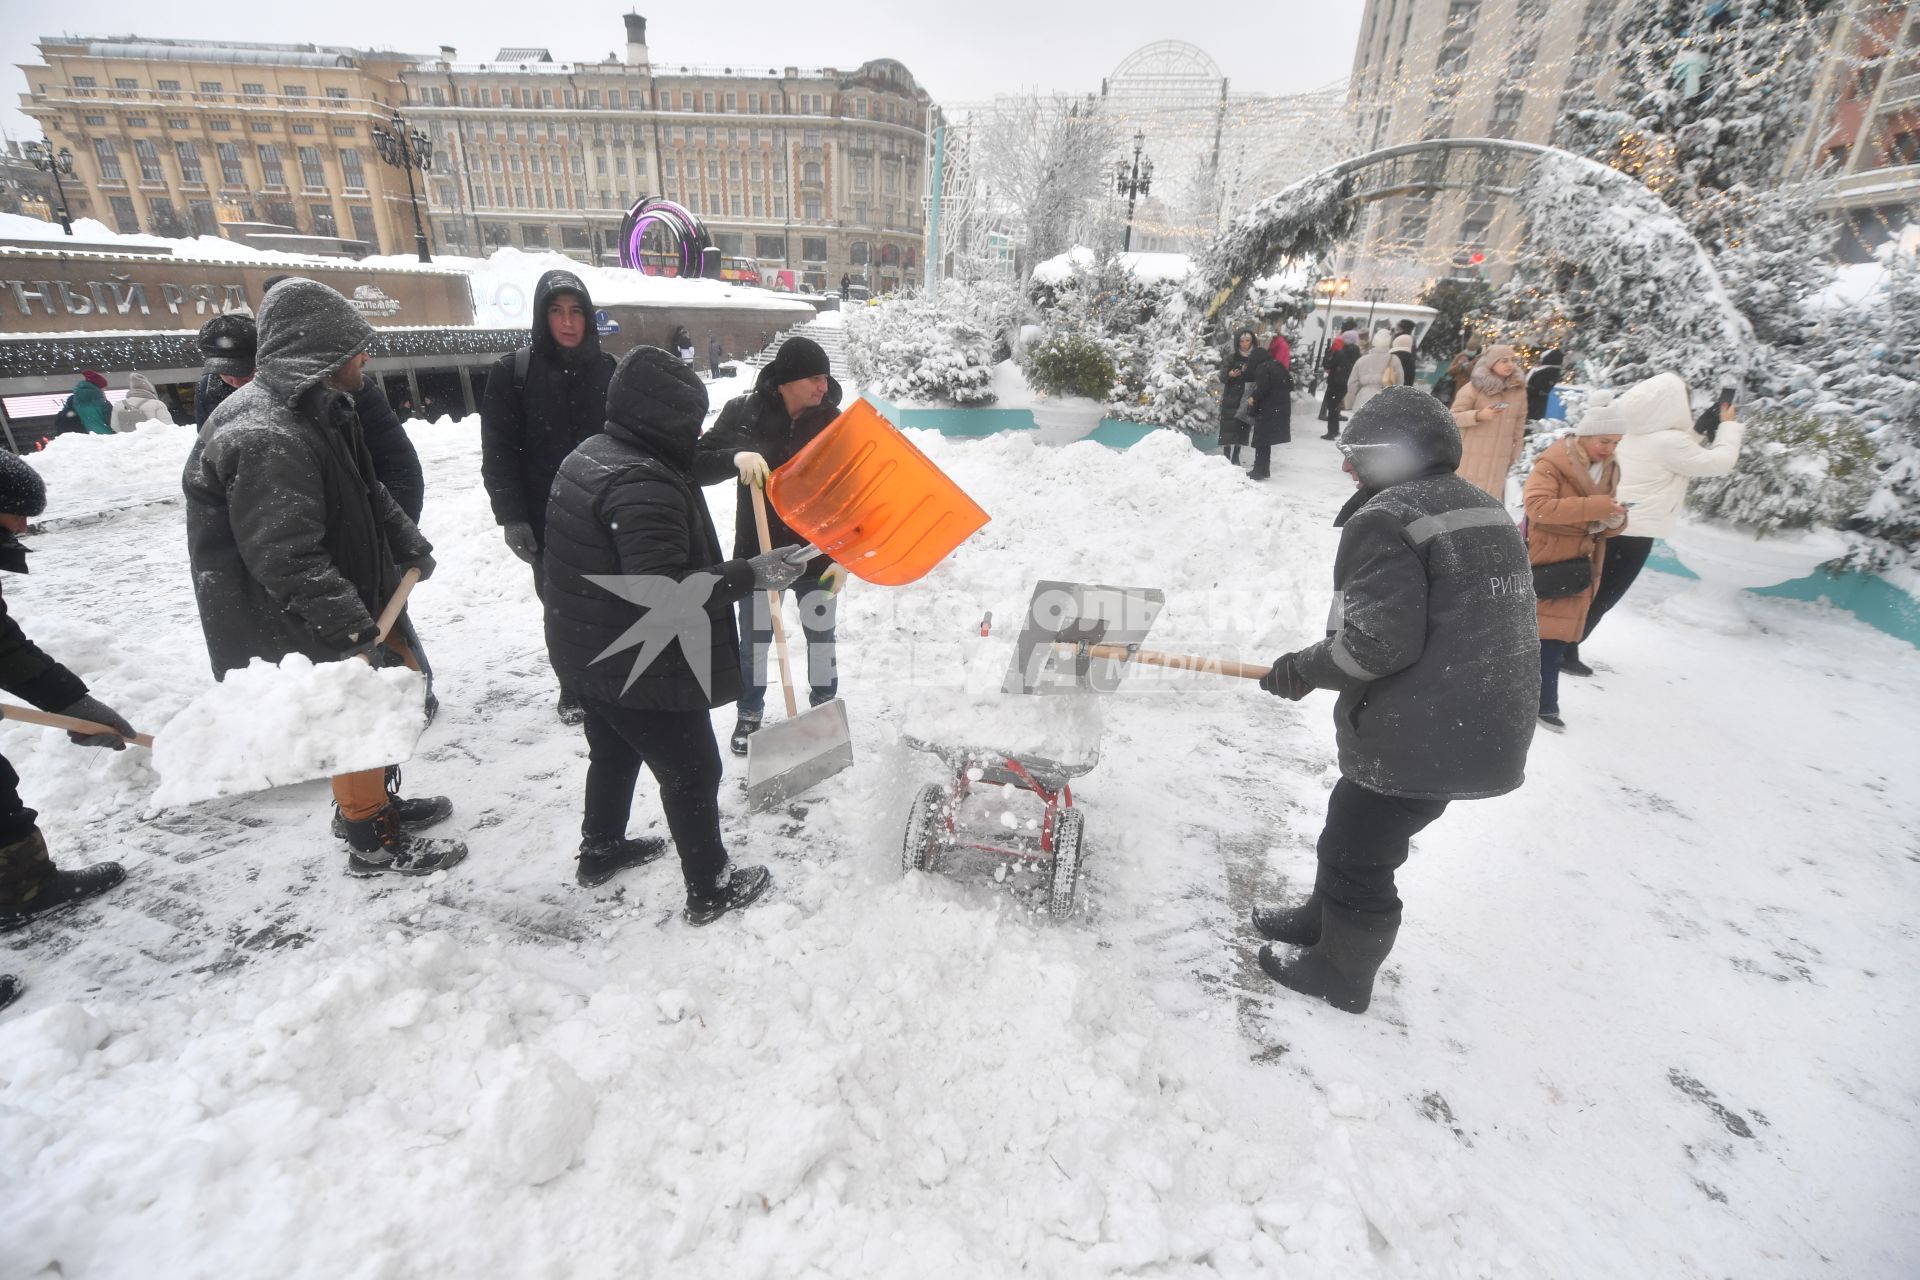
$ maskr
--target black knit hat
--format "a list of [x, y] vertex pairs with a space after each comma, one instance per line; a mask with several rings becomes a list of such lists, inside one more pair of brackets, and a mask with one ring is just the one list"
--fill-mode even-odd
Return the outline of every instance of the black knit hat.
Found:
[[253, 317], [236, 314], [222, 314], [209, 320], [198, 332], [198, 345], [206, 371], [238, 377], [250, 377], [254, 372], [257, 344], [257, 328]]
[[15, 454], [0, 449], [0, 514], [38, 517], [46, 508], [46, 493], [44, 480], [35, 469]]
[[769, 367], [771, 384], [776, 387], [791, 382], [832, 373], [828, 355], [819, 344], [803, 336], [789, 337], [783, 344]]

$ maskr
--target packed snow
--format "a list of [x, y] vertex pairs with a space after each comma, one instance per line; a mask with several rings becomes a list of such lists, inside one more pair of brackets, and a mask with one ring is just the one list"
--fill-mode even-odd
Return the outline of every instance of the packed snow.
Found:
[[[1320, 631], [1345, 482], [1304, 405], [1267, 486], [1167, 435], [1127, 450], [910, 434], [995, 519], [924, 581], [895, 591], [851, 583], [840, 605], [841, 690], [852, 716], [858, 762], [786, 810], [747, 812], [743, 762], [728, 758], [722, 824], [735, 857], [774, 868], [768, 899], [703, 931], [684, 926], [672, 858], [588, 892], [571, 881], [586, 747], [558, 720], [530, 576], [505, 548], [479, 485], [476, 422], [411, 424], [430, 482], [424, 525], [441, 567], [411, 600], [443, 705], [407, 770], [408, 792], [447, 791], [473, 855], [449, 876], [372, 884], [344, 877], [324, 781], [158, 814], [145, 753], [77, 750], [59, 732], [6, 723], [0, 737], [61, 863], [122, 859], [122, 889], [5, 939], [27, 994], [0, 1019], [0, 1275], [125, 1276], [352, 1275], [995, 1276], [1004, 1275], [1905, 1277], [1920, 1254], [1913, 939], [1920, 667], [1911, 648], [1823, 607], [1753, 598], [1761, 633], [1719, 637], [1662, 617], [1675, 581], [1648, 573], [1587, 648], [1596, 678], [1562, 683], [1569, 733], [1538, 738], [1521, 792], [1453, 808], [1421, 837], [1400, 878], [1407, 918], [1370, 1013], [1357, 1018], [1299, 1000], [1259, 974], [1247, 910], [1306, 889], [1334, 763], [1329, 695], [1290, 705], [1240, 681], [1140, 669], [1103, 701], [1100, 763], [1073, 788], [1087, 819], [1083, 909], [1063, 926], [1045, 924], [1041, 874], [898, 873], [906, 806], [946, 766], [897, 742], [909, 705], [954, 683], [955, 642], [1010, 625], [1039, 577], [1164, 589], [1151, 647], [1264, 662]], [[51, 500], [29, 576], [4, 583], [13, 616], [137, 725], [164, 723], [208, 677], [186, 566], [177, 484], [134, 434], [43, 454]], [[663, 832], [654, 784], [642, 780], [632, 830]], [[724, 531], [735, 495], [718, 485], [707, 494]]]
[[155, 735], [154, 764], [162, 780], [152, 799], [160, 807], [180, 806], [348, 772], [380, 768], [409, 760], [425, 724], [425, 681], [405, 667], [379, 668], [359, 659], [319, 663], [292, 653], [274, 664], [259, 658], [209, 685]]

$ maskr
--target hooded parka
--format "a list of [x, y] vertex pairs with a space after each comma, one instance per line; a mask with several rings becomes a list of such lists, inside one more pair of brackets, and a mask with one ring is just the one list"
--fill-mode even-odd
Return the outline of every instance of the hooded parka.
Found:
[[1634, 385], [1613, 402], [1614, 417], [1624, 435], [1617, 453], [1620, 475], [1618, 496], [1622, 504], [1632, 503], [1632, 535], [1651, 538], [1669, 535], [1680, 521], [1690, 479], [1729, 474], [1737, 464], [1745, 427], [1735, 421], [1721, 423], [1711, 445], [1695, 430], [1688, 389], [1680, 376], [1666, 372]]
[[[1504, 345], [1489, 346], [1475, 363], [1469, 379], [1457, 391], [1451, 407], [1462, 438], [1462, 457], [1458, 473], [1497, 499], [1504, 501], [1507, 474], [1521, 454], [1524, 438], [1527, 407], [1525, 380], [1520, 374], [1514, 348]], [[1514, 372], [1504, 380], [1492, 372], [1492, 366], [1503, 359], [1515, 360]], [[1478, 420], [1478, 411], [1489, 406], [1496, 410], [1485, 423]]]

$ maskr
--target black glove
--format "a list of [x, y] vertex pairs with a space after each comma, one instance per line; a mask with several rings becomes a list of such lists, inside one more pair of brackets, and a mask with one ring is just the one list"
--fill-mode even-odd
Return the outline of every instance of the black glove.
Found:
[[507, 545], [512, 552], [526, 563], [532, 564], [541, 552], [538, 543], [530, 524], [524, 521], [509, 522], [503, 526], [503, 534]]
[[334, 660], [343, 660], [369, 653], [377, 646], [377, 624], [369, 618], [361, 623], [347, 629], [319, 637], [321, 646], [334, 653]]
[[100, 724], [116, 730], [117, 734], [100, 734], [88, 735], [69, 732], [69, 740], [76, 745], [109, 748], [122, 751], [135, 731], [117, 712], [90, 695], [60, 709], [59, 714]]
[[420, 581], [426, 581], [431, 577], [437, 566], [435, 559], [428, 553], [423, 552], [416, 557], [398, 562], [397, 567], [402, 576], [409, 570], [419, 570]]
[[1302, 699], [1312, 688], [1296, 667], [1296, 654], [1287, 654], [1275, 661], [1270, 670], [1259, 682], [1261, 689], [1294, 702]]
[[753, 586], [760, 590], [782, 590], [796, 581], [807, 564], [817, 553], [809, 544], [796, 547], [777, 548], [750, 558], [747, 563], [754, 573]]

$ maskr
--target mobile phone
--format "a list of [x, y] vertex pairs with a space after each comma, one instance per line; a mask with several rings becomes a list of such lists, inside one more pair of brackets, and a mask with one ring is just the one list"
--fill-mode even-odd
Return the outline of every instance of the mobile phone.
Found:
[[1491, 405], [1490, 407], [1496, 410], [1503, 411], [1509, 407], [1508, 403], [1503, 402]]
[[1729, 407], [1733, 405], [1735, 401], [1735, 389], [1731, 387], [1722, 388], [1718, 402], [1721, 407]]
[[1637, 502], [1631, 501], [1625, 501], [1617, 503], [1624, 508], [1631, 509], [1637, 505]]

